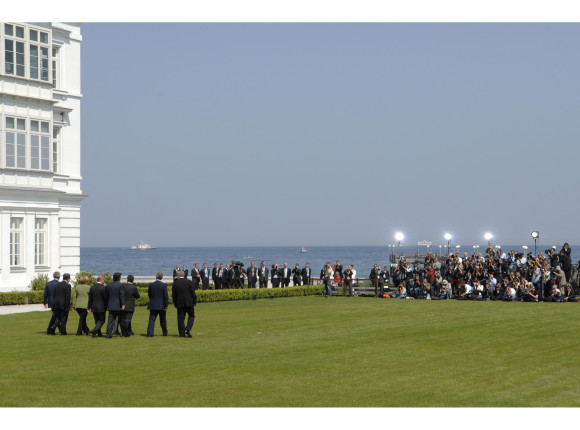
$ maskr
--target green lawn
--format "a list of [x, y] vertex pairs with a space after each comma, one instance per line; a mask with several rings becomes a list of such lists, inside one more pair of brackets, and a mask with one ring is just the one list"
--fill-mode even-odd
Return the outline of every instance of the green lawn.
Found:
[[[163, 338], [157, 322], [155, 338], [145, 338], [148, 315], [146, 308], [138, 308], [133, 319], [134, 337], [109, 339], [74, 336], [78, 319], [76, 312], [71, 312], [68, 325], [69, 336], [48, 336], [44, 333], [51, 314], [40, 312], [0, 316], [0, 407], [19, 406], [90, 406], [197, 407], [228, 406], [254, 407], [329, 406], [354, 407], [376, 406], [451, 407], [580, 406], [579, 360], [580, 354], [578, 304], [431, 301], [333, 297], [329, 299], [317, 296], [229, 302], [202, 303], [197, 306], [192, 339], [178, 337], [175, 308], [168, 312], [169, 337]], [[92, 314], [88, 326], [93, 327]]]

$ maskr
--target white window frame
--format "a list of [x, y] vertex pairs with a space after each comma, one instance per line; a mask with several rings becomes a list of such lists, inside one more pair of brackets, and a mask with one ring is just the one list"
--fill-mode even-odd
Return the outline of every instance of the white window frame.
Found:
[[[4, 75], [33, 80], [48, 83], [53, 82], [53, 75], [52, 68], [53, 64], [52, 57], [52, 34], [50, 29], [31, 26], [27, 24], [13, 23], [4, 23], [0, 28], [0, 39], [1, 43], [0, 48], [3, 54], [0, 63], [1, 66], [0, 73]], [[8, 26], [12, 26], [12, 34], [7, 34], [6, 30]], [[17, 29], [22, 29], [22, 37], [17, 36]], [[11, 51], [6, 51], [8, 41], [12, 46]], [[32, 32], [36, 32], [36, 40], [32, 37]], [[11, 52], [11, 61], [8, 60], [8, 52]], [[10, 64], [12, 68], [10, 73], [7, 68]], [[32, 56], [34, 50], [36, 50], [36, 56]]]
[[48, 266], [47, 257], [47, 253], [48, 245], [47, 241], [48, 237], [48, 218], [37, 217], [35, 220], [35, 262], [35, 266]]
[[23, 250], [24, 240], [23, 226], [24, 222], [24, 217], [11, 217], [10, 222], [10, 267], [24, 267], [22, 260], [24, 254]]

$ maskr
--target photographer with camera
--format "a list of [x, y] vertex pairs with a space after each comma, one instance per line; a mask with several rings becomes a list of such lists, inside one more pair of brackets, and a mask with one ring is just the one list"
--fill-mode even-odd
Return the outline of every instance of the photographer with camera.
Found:
[[294, 268], [292, 269], [293, 279], [293, 286], [300, 286], [302, 281], [302, 271], [298, 263], [296, 263]]
[[280, 282], [281, 272], [278, 266], [278, 264], [273, 264], [271, 267], [271, 278], [272, 288], [277, 288], [280, 286]]
[[239, 289], [244, 287], [244, 282], [246, 275], [244, 269], [244, 265], [241, 261], [232, 260], [231, 269], [233, 283], [232, 286], [234, 288]]

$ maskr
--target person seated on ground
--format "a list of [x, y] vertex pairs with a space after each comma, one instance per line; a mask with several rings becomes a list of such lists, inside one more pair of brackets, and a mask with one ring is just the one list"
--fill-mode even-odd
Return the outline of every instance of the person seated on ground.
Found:
[[494, 292], [491, 298], [491, 300], [501, 300], [505, 292], [505, 284], [499, 281]]
[[431, 287], [426, 278], [425, 277], [421, 283], [421, 285], [418, 294], [418, 299], [430, 299], [431, 297]]
[[451, 286], [447, 280], [443, 280], [441, 284], [441, 287], [440, 292], [438, 296], [439, 300], [447, 300], [451, 298]]
[[553, 285], [551, 290], [551, 294], [546, 299], [546, 301], [551, 302], [563, 302], [563, 296], [559, 289], [558, 289], [556, 285]]
[[473, 297], [474, 290], [472, 285], [463, 281], [460, 282], [459, 291], [459, 295], [458, 299], [463, 300], [471, 300]]
[[525, 291], [523, 297], [523, 301], [528, 302], [538, 302], [538, 294], [537, 290], [532, 282], [525, 281], [523, 282], [526, 282]]
[[503, 301], [514, 301], [516, 298], [516, 289], [514, 285], [514, 283], [509, 283], [506, 287], [503, 295], [502, 298]]
[[575, 295], [575, 291], [573, 287], [569, 282], [566, 286], [566, 293], [563, 298], [564, 303], [565, 302], [576, 302], [579, 300], [577, 300]]
[[421, 283], [419, 277], [419, 275], [416, 275], [412, 278], [410, 278], [407, 284], [407, 297], [417, 298], [419, 293]]
[[404, 285], [401, 281], [396, 288], [394, 293], [390, 296], [394, 299], [404, 299], [406, 296], [406, 290]]
[[[488, 279], [483, 287], [483, 290], [481, 295], [484, 300], [491, 300], [495, 297], [496, 284], [495, 284]], [[494, 275], [489, 275], [492, 276]]]
[[431, 294], [432, 298], [439, 296], [441, 292], [442, 285], [443, 279], [441, 275], [441, 273], [436, 271], [435, 274], [434, 280], [431, 284]]

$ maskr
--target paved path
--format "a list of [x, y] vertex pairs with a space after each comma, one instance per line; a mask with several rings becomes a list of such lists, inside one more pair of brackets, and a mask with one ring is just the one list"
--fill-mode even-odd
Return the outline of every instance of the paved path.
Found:
[[0, 315], [5, 315], [10, 314], [30, 312], [39, 311], [49, 311], [49, 309], [44, 309], [43, 304], [31, 304], [27, 305], [14, 305], [0, 306]]

